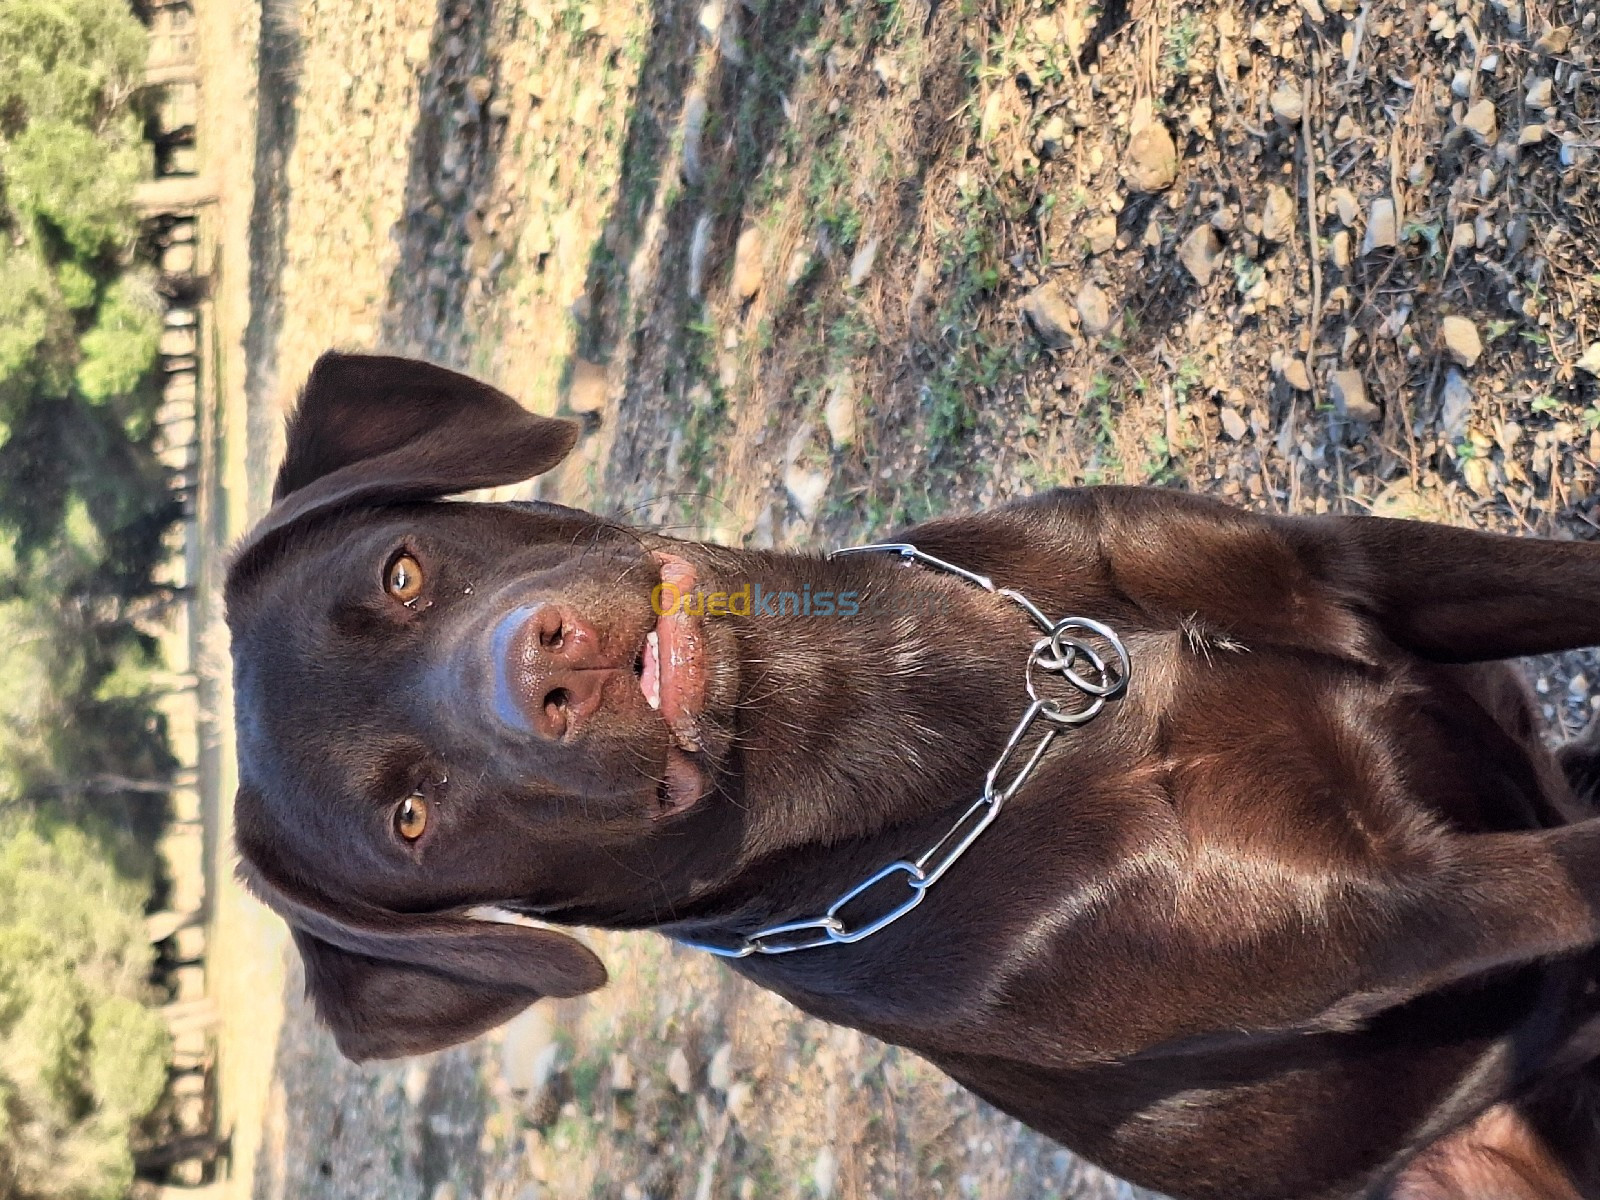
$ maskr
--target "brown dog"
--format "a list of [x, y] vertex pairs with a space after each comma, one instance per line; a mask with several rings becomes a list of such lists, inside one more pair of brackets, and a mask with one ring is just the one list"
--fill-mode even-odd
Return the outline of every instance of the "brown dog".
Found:
[[[606, 976], [594, 954], [559, 931], [475, 920], [467, 910], [491, 904], [560, 924], [648, 929], [729, 951], [771, 926], [818, 917], [886, 864], [903, 864], [840, 909], [833, 933], [848, 936], [916, 898], [921, 904], [863, 940], [735, 959], [733, 968], [811, 1012], [916, 1050], [1000, 1108], [1129, 1179], [1189, 1198], [1597, 1196], [1594, 948], [1600, 940], [1600, 820], [1588, 819], [1600, 748], [1543, 749], [1517, 675], [1492, 660], [1600, 643], [1600, 548], [1369, 518], [1265, 518], [1166, 490], [1062, 490], [982, 515], [935, 520], [904, 535], [924, 552], [1013, 589], [1048, 615], [1103, 621], [1132, 663], [1124, 692], [1114, 644], [1084, 625], [1034, 654], [1035, 677], [1072, 658], [1084, 687], [1032, 678], [1064, 725], [990, 826], [949, 857], [1028, 703], [1023, 671], [1041, 630], [1018, 602], [949, 572], [876, 553], [829, 559], [685, 544], [554, 505], [437, 503], [450, 492], [522, 480], [559, 462], [575, 434], [461, 375], [398, 359], [327, 356], [315, 368], [292, 424], [272, 510], [239, 551], [228, 577], [241, 779], [236, 826], [244, 879], [291, 924], [318, 1011], [352, 1058], [408, 1055], [474, 1037], [537, 999], [596, 989]], [[1039, 720], [997, 773], [1006, 786], [1050, 723]], [[815, 935], [826, 921], [760, 940], [770, 948]]]

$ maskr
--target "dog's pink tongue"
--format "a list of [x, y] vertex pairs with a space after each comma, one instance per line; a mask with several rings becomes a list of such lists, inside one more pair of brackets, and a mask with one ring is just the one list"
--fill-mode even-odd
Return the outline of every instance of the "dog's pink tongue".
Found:
[[[706, 678], [703, 625], [700, 617], [684, 613], [681, 604], [659, 618], [656, 625], [660, 712], [679, 746], [688, 751], [699, 751], [703, 746], [698, 723], [705, 704]], [[697, 579], [693, 566], [679, 557], [657, 551], [664, 594], [688, 597], [693, 593]]]

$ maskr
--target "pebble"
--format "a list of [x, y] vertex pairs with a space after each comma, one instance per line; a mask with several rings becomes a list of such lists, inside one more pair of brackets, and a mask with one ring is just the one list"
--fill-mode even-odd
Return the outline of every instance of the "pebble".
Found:
[[1122, 171], [1123, 177], [1130, 189], [1136, 192], [1150, 193], [1163, 191], [1172, 186], [1177, 177], [1177, 150], [1170, 133], [1161, 121], [1153, 121], [1133, 135], [1130, 140]]
[[1329, 194], [1340, 221], [1345, 225], [1351, 228], [1355, 227], [1359, 218], [1359, 207], [1358, 202], [1354, 194], [1350, 189], [1341, 187], [1334, 190]]
[[1302, 93], [1298, 88], [1284, 87], [1273, 92], [1270, 98], [1270, 106], [1275, 119], [1282, 125], [1293, 127], [1300, 123], [1304, 110]]
[[1105, 216], [1092, 219], [1085, 228], [1085, 243], [1089, 255], [1101, 255], [1115, 248], [1117, 237], [1117, 225], [1114, 217]]
[[1525, 147], [1538, 144], [1543, 141], [1546, 133], [1546, 127], [1539, 123], [1532, 123], [1523, 127], [1519, 133], [1518, 142], [1519, 147]]
[[842, 372], [830, 385], [824, 408], [824, 421], [833, 445], [839, 449], [854, 444], [857, 433], [857, 410], [854, 378], [847, 372]]
[[1471, 386], [1458, 369], [1451, 367], [1446, 374], [1440, 395], [1441, 401], [1440, 424], [1442, 432], [1449, 441], [1457, 442], [1466, 436], [1474, 400], [1474, 395]]
[[1310, 375], [1303, 359], [1297, 355], [1288, 359], [1284, 365], [1283, 374], [1284, 379], [1298, 392], [1309, 392], [1312, 386]]
[[1498, 132], [1497, 114], [1493, 101], [1487, 98], [1483, 98], [1468, 106], [1461, 120], [1460, 127], [1470, 132], [1483, 144], [1490, 144], [1494, 142]]
[[1369, 399], [1363, 377], [1359, 371], [1352, 369], [1344, 369], [1333, 372], [1329, 381], [1330, 394], [1340, 414], [1350, 421], [1369, 423], [1375, 423], [1381, 419], [1381, 410]]
[[1330, 254], [1333, 265], [1342, 270], [1349, 267], [1352, 257], [1352, 240], [1348, 230], [1339, 230], [1330, 241]]
[[1456, 224], [1452, 232], [1450, 251], [1451, 255], [1464, 251], [1469, 251], [1476, 248], [1476, 237], [1473, 225], [1469, 223], [1464, 222]]
[[746, 301], [755, 296], [760, 290], [764, 281], [763, 250], [763, 238], [759, 228], [752, 226], [745, 229], [738, 238], [735, 249], [733, 276], [733, 292], [736, 299]]
[[1222, 244], [1215, 229], [1208, 223], [1196, 227], [1184, 240], [1179, 250], [1179, 259], [1194, 280], [1203, 287], [1209, 283], [1222, 258]]
[[493, 85], [487, 77], [480, 75], [472, 78], [467, 85], [468, 92], [472, 99], [480, 106], [487, 103], [493, 92]]
[[1534, 48], [1537, 53], [1548, 56], [1557, 56], [1565, 53], [1570, 43], [1572, 30], [1567, 26], [1558, 26], [1551, 29], [1541, 36], [1534, 44]]
[[808, 470], [796, 464], [786, 468], [784, 479], [786, 492], [805, 521], [814, 520], [829, 484], [828, 475], [818, 470]]
[[1050, 349], [1061, 349], [1068, 345], [1072, 338], [1073, 310], [1055, 284], [1044, 284], [1030, 292], [1021, 302], [1020, 311], [1042, 343]]
[[879, 247], [879, 238], [873, 237], [868, 239], [859, 246], [851, 260], [848, 278], [848, 284], [851, 289], [859, 288], [871, 273], [874, 266]]
[[703, 294], [705, 257], [709, 248], [712, 225], [712, 217], [708, 214], [702, 214], [697, 220], [692, 233], [689, 254], [688, 287], [689, 295], [697, 299]]
[[1393, 198], [1380, 197], [1373, 200], [1369, 208], [1367, 228], [1362, 247], [1362, 254], [1367, 255], [1380, 248], [1392, 248], [1397, 245], [1398, 235], [1396, 210]]
[[1600, 341], [1589, 346], [1585, 352], [1577, 361], [1576, 366], [1580, 369], [1592, 375], [1600, 377]]
[[680, 1047], [675, 1047], [669, 1055], [666, 1067], [667, 1078], [677, 1092], [684, 1095], [690, 1095], [693, 1089], [692, 1073], [685, 1051]]
[[819, 1200], [829, 1200], [833, 1194], [837, 1179], [838, 1163], [837, 1155], [831, 1147], [825, 1145], [818, 1153], [812, 1165], [812, 1184]]
[[1458, 316], [1448, 316], [1442, 319], [1440, 332], [1443, 347], [1452, 360], [1461, 366], [1469, 368], [1476, 364], [1482, 353], [1481, 339], [1474, 323], [1469, 319]]
[[713, 1054], [707, 1069], [707, 1083], [713, 1090], [726, 1094], [732, 1083], [731, 1061], [733, 1048], [730, 1042], [723, 1042]]
[[1231, 440], [1237, 442], [1241, 441], [1248, 432], [1250, 427], [1237, 410], [1230, 406], [1225, 405], [1220, 408], [1220, 420], [1224, 434]]
[[1086, 282], [1075, 297], [1075, 305], [1084, 330], [1090, 336], [1099, 336], [1109, 330], [1113, 321], [1113, 316], [1110, 299], [1102, 288], [1091, 282]]
[[1534, 109], [1542, 109], [1550, 107], [1554, 104], [1554, 87], [1552, 79], [1548, 77], [1531, 76], [1526, 81], [1527, 87], [1525, 102], [1528, 107]]
[[1280, 185], [1273, 185], [1268, 191], [1263, 211], [1261, 236], [1267, 241], [1278, 243], [1287, 241], [1294, 231], [1295, 203], [1287, 189]]
[[683, 133], [682, 170], [687, 182], [698, 183], [703, 176], [702, 153], [701, 145], [707, 112], [707, 101], [703, 89], [696, 88], [690, 92], [684, 103], [682, 123]]

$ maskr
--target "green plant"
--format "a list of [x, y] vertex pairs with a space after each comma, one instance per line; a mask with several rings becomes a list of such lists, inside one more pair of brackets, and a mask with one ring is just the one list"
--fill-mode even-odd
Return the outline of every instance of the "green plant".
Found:
[[1202, 27], [1199, 18], [1193, 14], [1186, 13], [1168, 29], [1164, 39], [1161, 66], [1165, 72], [1175, 75], [1187, 74], [1191, 60], [1199, 41]]

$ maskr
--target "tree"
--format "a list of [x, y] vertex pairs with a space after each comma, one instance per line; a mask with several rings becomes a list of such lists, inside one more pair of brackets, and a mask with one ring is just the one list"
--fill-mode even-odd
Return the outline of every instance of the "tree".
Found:
[[120, 879], [84, 833], [28, 820], [9, 832], [0, 847], [0, 1193], [17, 1200], [111, 1200], [124, 1195], [134, 1176], [128, 1134], [158, 1101], [164, 1087], [168, 1042], [160, 1016], [143, 1002], [152, 955], [139, 918], [141, 896], [135, 887]]
[[96, 314], [95, 324], [80, 340], [82, 356], [76, 376], [81, 393], [95, 404], [131, 393], [156, 360], [162, 325], [160, 306], [153, 288], [137, 276], [124, 275], [111, 285]]
[[139, 83], [148, 49], [147, 35], [124, 0], [6, 0], [0, 7], [0, 139], [5, 139], [33, 121], [59, 120], [93, 127], [109, 109], [119, 104]]
[[3, 150], [8, 199], [18, 215], [42, 225], [44, 234], [56, 233], [77, 257], [92, 260], [131, 243], [137, 229], [132, 200], [135, 184], [151, 172], [152, 148], [140, 139], [133, 115], [124, 112], [102, 132], [58, 118], [32, 121]]

